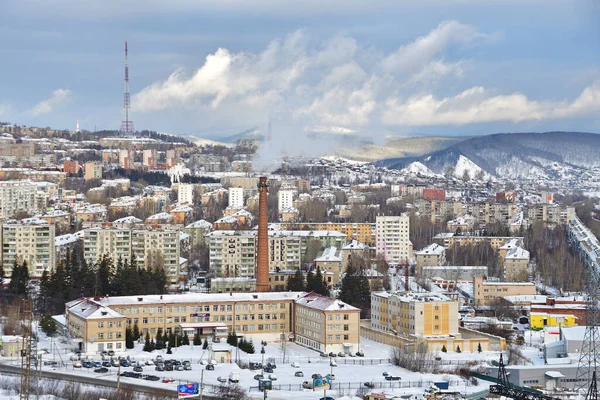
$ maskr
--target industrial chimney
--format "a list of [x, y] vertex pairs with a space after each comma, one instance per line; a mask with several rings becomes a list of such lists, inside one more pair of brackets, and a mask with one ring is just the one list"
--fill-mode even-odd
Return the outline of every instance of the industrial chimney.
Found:
[[256, 270], [256, 292], [268, 292], [270, 288], [269, 283], [268, 231], [268, 217], [267, 196], [268, 188], [267, 177], [259, 177], [258, 189], [259, 193], [259, 206], [258, 229], [258, 252]]

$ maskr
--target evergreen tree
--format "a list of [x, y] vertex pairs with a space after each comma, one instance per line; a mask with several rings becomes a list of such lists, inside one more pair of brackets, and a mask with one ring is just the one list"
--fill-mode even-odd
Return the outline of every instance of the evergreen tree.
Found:
[[234, 341], [233, 332], [228, 332], [227, 338], [226, 339], [226, 343], [232, 346], [234, 346]]
[[0, 262], [0, 291], [3, 290], [3, 286], [5, 278], [5, 272], [2, 264]]
[[102, 257], [97, 264], [96, 278], [95, 295], [102, 296], [110, 294], [111, 287], [110, 285], [112, 266], [112, 259], [106, 254], [102, 256]]
[[132, 330], [130, 326], [129, 325], [126, 329], [126, 338], [125, 342], [127, 350], [128, 349], [133, 349], [134, 347], [134, 340]]
[[57, 329], [56, 323], [53, 318], [48, 314], [46, 314], [41, 317], [40, 324], [41, 329], [43, 330], [46, 335], [50, 337], [52, 336], [56, 333]]
[[371, 302], [370, 297], [370, 289], [368, 280], [360, 270], [355, 269], [351, 262], [349, 264], [341, 283], [341, 288], [339, 296], [340, 300], [353, 306], [361, 309], [361, 318], [365, 318], [370, 311], [370, 306]]
[[202, 345], [202, 341], [199, 332], [195, 332], [193, 340], [193, 344], [196, 345]]
[[481, 353], [482, 352], [482, 348], [481, 343], [478, 343], [478, 353]]
[[175, 343], [176, 341], [176, 337], [172, 330], [169, 334], [168, 342], [170, 347], [176, 347]]
[[461, 353], [461, 350], [459, 344], [458, 346], [457, 344], [456, 353]]
[[16, 261], [13, 267], [13, 271], [11, 275], [11, 280], [9, 285], [9, 289], [14, 295], [19, 296], [25, 296], [28, 294], [29, 274], [28, 266], [25, 260], [21, 266]]
[[111, 285], [111, 294], [114, 296], [119, 296], [123, 295], [124, 290], [123, 289], [123, 280], [124, 264], [121, 256], [119, 256], [114, 273], [111, 278], [110, 287]]
[[311, 271], [309, 271], [306, 278], [306, 291], [311, 292], [313, 292], [315, 288], [315, 280], [314, 273]]
[[140, 333], [139, 328], [137, 323], [134, 323], [132, 332], [132, 336], [133, 340], [138, 340], [140, 336]]
[[304, 277], [301, 270], [299, 269], [298, 269], [293, 276], [290, 276], [287, 281], [286, 290], [289, 291], [305, 291], [307, 290]]
[[38, 300], [38, 307], [41, 312], [45, 312], [49, 311], [49, 302], [51, 294], [50, 287], [50, 275], [47, 270], [44, 270], [40, 279], [39, 288], [40, 286], [40, 292]]
[[255, 350], [252, 339], [251, 338], [247, 345], [248, 349], [246, 352], [250, 354], [254, 354], [255, 352]]
[[154, 341], [154, 340], [153, 338], [150, 342], [150, 351], [154, 351], [156, 349], [156, 345]]
[[202, 346], [203, 350], [206, 350], [208, 348], [209, 344], [207, 340], [207, 338], [205, 338]]
[[156, 290], [155, 294], [162, 294], [166, 293], [166, 291], [168, 280], [165, 270], [163, 266], [157, 265], [153, 271], [154, 285]]
[[166, 346], [165, 345], [162, 339], [162, 332], [160, 329], [157, 333], [155, 341], [155, 348], [158, 350], [162, 349]]
[[319, 268], [317, 268], [317, 270], [316, 274], [314, 278], [314, 292], [320, 294], [324, 296], [328, 296], [329, 294], [329, 290], [326, 282]]
[[149, 333], [147, 332], [145, 336], [145, 343], [143, 349], [144, 352], [151, 352], [151, 345]]
[[445, 345], [444, 344], [441, 350], [444, 354], [445, 353], [447, 352], [447, 349]]
[[185, 346], [189, 345], [190, 344], [189, 337], [187, 333], [184, 333], [182, 336], [182, 345]]
[[169, 345], [167, 348], [167, 350], [166, 354], [172, 354], [172, 349]]

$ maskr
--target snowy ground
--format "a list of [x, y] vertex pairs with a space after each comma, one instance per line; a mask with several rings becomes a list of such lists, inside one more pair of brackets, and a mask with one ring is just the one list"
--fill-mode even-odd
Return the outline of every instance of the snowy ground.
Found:
[[[413, 386], [393, 391], [399, 394], [422, 394], [431, 381], [450, 381], [453, 389], [462, 392], [480, 391], [486, 387], [483, 381], [480, 386], [470, 386], [458, 376], [449, 374], [426, 374], [411, 372], [388, 363], [391, 347], [365, 339], [361, 339], [361, 346], [365, 353], [365, 358], [353, 357], [337, 358], [337, 366], [331, 367], [328, 358], [320, 357], [316, 352], [293, 343], [286, 343], [286, 363], [282, 362], [283, 355], [280, 343], [269, 343], [265, 348], [264, 362], [274, 357], [277, 361], [275, 388], [282, 384], [282, 390], [274, 390], [269, 393], [269, 399], [320, 399], [323, 395], [323, 391], [299, 390], [302, 383], [310, 380], [313, 373], [324, 375], [332, 373], [337, 377], [334, 381], [334, 390], [326, 393], [339, 399], [342, 395], [353, 396], [356, 392], [358, 387], [367, 382], [381, 383], [389, 387], [390, 383], [384, 379], [383, 372], [401, 377], [401, 384]], [[253, 377], [260, 372], [241, 369], [235, 364], [217, 364], [214, 371], [207, 370], [201, 363], [211, 358], [211, 353], [200, 346], [185, 346], [173, 349], [173, 354], [167, 355], [165, 349], [150, 353], [142, 352], [142, 345], [136, 343], [136, 347], [121, 354], [141, 363], [162, 354], [165, 359], [190, 360], [192, 364], [192, 371], [156, 371], [154, 366], [144, 367], [143, 373], [176, 380], [172, 383], [154, 382], [122, 377], [122, 381], [129, 381], [164, 388], [172, 388], [175, 394], [177, 383], [200, 382], [202, 376], [208, 393], [215, 386], [219, 385], [217, 376], [228, 378], [230, 373], [234, 371], [240, 373], [240, 384], [253, 398], [262, 398], [263, 394], [257, 390], [258, 383]], [[83, 374], [109, 380], [116, 380], [117, 368], [110, 368], [108, 374], [95, 374], [92, 369], [74, 368], [66, 345], [54, 340], [53, 345], [41, 334], [39, 348], [52, 348], [53, 352], [43, 357], [43, 361], [52, 360], [63, 363], [59, 371], [79, 375]], [[470, 361], [490, 361], [499, 357], [497, 353], [465, 353], [440, 353], [443, 360], [454, 363], [449, 368], [453, 370]], [[237, 353], [232, 347], [232, 357], [243, 362], [254, 361], [261, 363], [260, 344], [255, 342], [256, 354]], [[16, 364], [17, 360], [4, 359], [0, 358], [0, 362]], [[100, 355], [88, 355], [95, 361], [101, 361]], [[294, 377], [295, 371], [302, 371], [305, 377]], [[293, 368], [290, 362], [299, 362], [300, 368]], [[133, 368], [121, 368], [121, 372], [131, 370]], [[344, 389], [336, 391], [338, 385]], [[53, 367], [41, 366], [45, 369]]]

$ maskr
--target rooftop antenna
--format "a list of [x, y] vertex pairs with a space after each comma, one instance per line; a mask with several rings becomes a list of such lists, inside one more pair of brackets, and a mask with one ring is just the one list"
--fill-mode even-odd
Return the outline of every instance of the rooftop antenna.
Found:
[[130, 99], [129, 84], [128, 61], [128, 48], [127, 41], [125, 41], [125, 70], [124, 68], [125, 75], [124, 82], [125, 80], [124, 98], [124, 102], [125, 120], [121, 124], [120, 133], [125, 136], [133, 135], [134, 131], [133, 122], [129, 120]]

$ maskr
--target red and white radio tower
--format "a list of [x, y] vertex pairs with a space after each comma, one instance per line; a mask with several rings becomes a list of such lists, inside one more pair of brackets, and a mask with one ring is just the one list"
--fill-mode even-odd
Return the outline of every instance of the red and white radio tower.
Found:
[[129, 120], [130, 100], [129, 84], [128, 61], [128, 50], [127, 41], [125, 41], [125, 81], [124, 102], [125, 120], [121, 124], [120, 133], [124, 135], [133, 135], [134, 131], [133, 121]]

